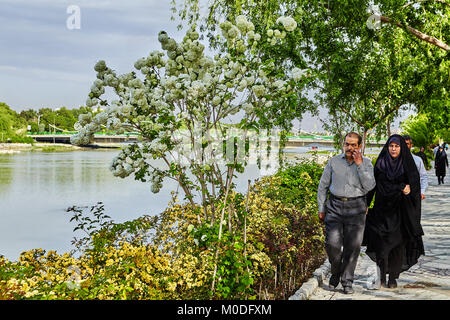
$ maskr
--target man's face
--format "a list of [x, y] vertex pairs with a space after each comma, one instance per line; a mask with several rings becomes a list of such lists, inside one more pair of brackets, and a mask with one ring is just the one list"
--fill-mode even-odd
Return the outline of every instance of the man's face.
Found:
[[406, 144], [409, 150], [410, 149], [411, 149], [413, 145], [411, 140], [405, 140]]
[[346, 157], [350, 157], [354, 154], [352, 153], [357, 150], [358, 152], [361, 148], [361, 146], [362, 145], [358, 144], [358, 137], [348, 136], [345, 139], [344, 145], [344, 149]]

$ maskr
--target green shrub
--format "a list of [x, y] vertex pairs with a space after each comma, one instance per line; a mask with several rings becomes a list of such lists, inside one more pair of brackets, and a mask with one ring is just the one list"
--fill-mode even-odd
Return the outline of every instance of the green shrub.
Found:
[[[23, 252], [16, 263], [0, 257], [0, 299], [288, 299], [324, 260], [323, 227], [317, 216], [316, 191], [322, 168], [311, 162], [304, 162], [280, 170], [276, 175], [262, 178], [251, 187], [248, 194], [231, 193], [224, 210], [225, 224], [220, 227], [220, 219], [206, 223], [200, 224], [197, 217], [202, 208], [193, 206], [189, 203], [179, 205], [176, 198], [159, 217], [145, 217], [122, 223], [115, 223], [106, 215], [102, 202], [90, 208], [71, 207], [67, 210], [73, 214], [71, 221], [77, 224], [74, 230], [84, 232], [85, 236], [73, 241], [74, 249], [71, 253], [58, 254], [38, 249]], [[219, 228], [222, 232], [219, 240]]]

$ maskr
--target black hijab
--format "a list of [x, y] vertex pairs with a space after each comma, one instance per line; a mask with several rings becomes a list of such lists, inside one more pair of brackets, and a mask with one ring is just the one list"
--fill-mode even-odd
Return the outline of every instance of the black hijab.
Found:
[[[411, 192], [415, 197], [418, 193], [420, 199], [420, 178], [418, 170], [411, 153], [407, 145], [405, 140], [401, 135], [393, 134], [388, 139], [378, 157], [375, 164], [375, 175], [376, 177], [381, 170], [390, 180], [400, 176], [405, 173], [411, 188]], [[400, 154], [395, 160], [390, 156], [388, 148], [391, 142], [399, 143], [401, 149]]]
[[[404, 173], [403, 158], [403, 147], [401, 143], [402, 136], [398, 135], [392, 135], [388, 140], [385, 145], [378, 158], [376, 162], [376, 166], [380, 171], [384, 172], [387, 177], [392, 180], [400, 176]], [[397, 144], [401, 147], [399, 156], [397, 158], [393, 158], [390, 154], [388, 149], [389, 145], [393, 142]]]

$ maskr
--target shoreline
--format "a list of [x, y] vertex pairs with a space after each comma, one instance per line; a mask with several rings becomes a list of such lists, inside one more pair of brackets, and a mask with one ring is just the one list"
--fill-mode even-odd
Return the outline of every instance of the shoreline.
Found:
[[65, 151], [74, 151], [76, 150], [83, 151], [95, 149], [120, 149], [122, 146], [122, 144], [107, 143], [107, 144], [98, 143], [93, 145], [85, 146], [76, 146], [71, 144], [57, 143], [37, 143], [0, 143], [0, 154], [12, 154], [31, 151], [56, 151], [60, 152]]

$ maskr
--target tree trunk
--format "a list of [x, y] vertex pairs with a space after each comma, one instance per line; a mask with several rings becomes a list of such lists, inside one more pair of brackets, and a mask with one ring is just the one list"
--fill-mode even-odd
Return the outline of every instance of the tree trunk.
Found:
[[365, 154], [365, 150], [367, 137], [367, 133], [368, 129], [367, 128], [363, 128], [364, 131], [363, 132], [362, 147], [361, 152], [363, 156]]
[[389, 138], [391, 135], [391, 130], [390, 119], [388, 118], [387, 117], [386, 122], [387, 134]]

